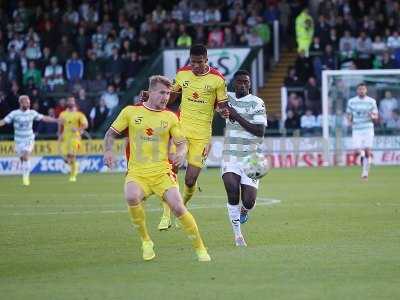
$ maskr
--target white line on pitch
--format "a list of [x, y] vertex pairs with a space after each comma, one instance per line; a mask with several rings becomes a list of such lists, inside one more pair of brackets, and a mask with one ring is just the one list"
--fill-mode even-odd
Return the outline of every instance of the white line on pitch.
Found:
[[[4, 214], [2, 215], [21, 216], [29, 216], [52, 215], [69, 215], [92, 214], [103, 214], [122, 213], [126, 213], [126, 209], [119, 209], [117, 210], [96, 210], [76, 211], [64, 212], [66, 211], [50, 212], [40, 212], [14, 213]], [[193, 204], [189, 206], [189, 210], [206, 209], [213, 209], [226, 208], [225, 204], [221, 204], [201, 205]], [[262, 198], [257, 198], [257, 206], [267, 206], [276, 204], [282, 202], [278, 199]], [[146, 212], [157, 212], [163, 210], [160, 208], [150, 207], [146, 208]], [[218, 198], [224, 198], [223, 196]], [[70, 206], [73, 207], [75, 206]]]

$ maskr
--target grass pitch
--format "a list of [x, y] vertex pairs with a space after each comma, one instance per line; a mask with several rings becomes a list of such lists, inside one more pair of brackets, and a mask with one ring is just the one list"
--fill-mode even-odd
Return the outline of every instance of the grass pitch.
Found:
[[161, 211], [159, 202], [155, 197], [146, 201], [147, 223], [156, 246], [156, 260], [149, 262], [142, 261], [139, 239], [131, 225], [122, 195], [123, 174], [103, 174], [81, 175], [75, 184], [68, 182], [65, 175], [32, 175], [30, 188], [22, 188], [20, 177], [0, 177], [0, 299], [244, 299], [400, 299], [400, 167], [373, 167], [369, 182], [362, 182], [359, 178], [360, 168], [275, 169], [262, 181], [259, 192], [260, 200], [243, 229], [249, 247], [242, 249], [235, 248], [225, 206], [226, 198], [218, 170], [207, 170], [201, 175], [200, 182], [203, 192], [195, 195], [189, 206], [198, 223], [213, 260], [210, 264], [197, 262], [188, 240], [180, 229], [172, 229], [167, 232], [158, 232], [157, 227]]

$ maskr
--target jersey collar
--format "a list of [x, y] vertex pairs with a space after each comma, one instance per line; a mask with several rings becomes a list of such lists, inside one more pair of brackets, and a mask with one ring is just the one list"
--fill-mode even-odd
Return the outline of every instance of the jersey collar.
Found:
[[144, 102], [142, 105], [142, 106], [147, 109], [151, 111], [160, 112], [164, 110], [159, 110], [148, 107]]

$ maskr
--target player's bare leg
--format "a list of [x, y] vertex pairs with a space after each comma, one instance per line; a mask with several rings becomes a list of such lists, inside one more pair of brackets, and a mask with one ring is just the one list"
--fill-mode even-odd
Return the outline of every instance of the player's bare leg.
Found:
[[170, 207], [173, 213], [179, 220], [188, 236], [192, 241], [193, 247], [195, 250], [198, 260], [203, 262], [212, 260], [211, 259], [204, 244], [197, 226], [196, 222], [194, 218], [184, 205], [180, 194], [178, 188], [173, 187], [164, 192], [164, 198]]
[[[171, 215], [171, 211], [169, 205], [165, 201], [161, 201], [163, 209], [163, 214], [161, 218], [160, 222], [158, 226], [158, 230], [162, 231], [166, 231], [167, 230], [172, 226]], [[176, 176], [178, 173], [179, 168], [175, 166], [172, 167], [172, 171]], [[176, 218], [175, 223], [176, 227], [179, 227], [179, 224], [177, 219]], [[172, 161], [172, 159], [169, 160]]]
[[196, 183], [202, 169], [202, 168], [194, 166], [190, 164], [188, 164], [185, 176], [185, 183], [183, 195], [183, 201], [185, 206], [187, 206], [187, 204], [190, 200], [194, 194], [196, 189]]
[[239, 204], [240, 200], [240, 183], [241, 177], [237, 174], [230, 172], [222, 175], [224, 184], [228, 199], [227, 208], [228, 212], [228, 216], [233, 230], [235, 242], [235, 246], [247, 246], [247, 245], [241, 231], [240, 214], [241, 213]]
[[362, 162], [362, 179], [367, 180], [368, 180], [370, 166], [372, 159], [372, 154], [371, 149], [367, 148], [363, 151], [365, 152], [365, 156]]
[[143, 259], [147, 261], [152, 260], [155, 256], [154, 248], [154, 244], [151, 239], [148, 233], [146, 222], [145, 212], [142, 203], [143, 198], [144, 200], [144, 193], [140, 186], [134, 182], [129, 182], [125, 184], [125, 198], [128, 205], [128, 209], [130, 214], [133, 225], [137, 229], [141, 239], [142, 243]]
[[30, 153], [26, 151], [25, 150], [22, 154], [22, 155], [20, 158], [22, 175], [23, 185], [25, 186], [29, 186], [30, 184], [30, 177], [29, 179], [30, 171], [30, 166], [29, 155]]
[[243, 224], [247, 222], [248, 220], [248, 214], [250, 210], [254, 208], [256, 201], [257, 193], [257, 189], [251, 186], [242, 184], [241, 187], [241, 196], [242, 204], [240, 218], [240, 223]]

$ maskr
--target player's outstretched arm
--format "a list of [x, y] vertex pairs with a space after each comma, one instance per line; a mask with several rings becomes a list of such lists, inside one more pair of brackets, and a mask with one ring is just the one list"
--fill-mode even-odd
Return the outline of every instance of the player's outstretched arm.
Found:
[[229, 118], [239, 123], [245, 130], [254, 135], [259, 137], [263, 137], [265, 132], [265, 126], [262, 124], [253, 124], [248, 121], [242, 117], [240, 115], [234, 108], [230, 107], [228, 108], [229, 112]]
[[111, 169], [114, 163], [114, 157], [112, 149], [113, 149], [114, 141], [118, 136], [118, 135], [113, 129], [109, 128], [105, 135], [104, 140], [104, 152], [103, 156], [104, 164]]
[[48, 123], [58, 123], [59, 121], [59, 119], [47, 116], [42, 116], [44, 117], [40, 120]]

